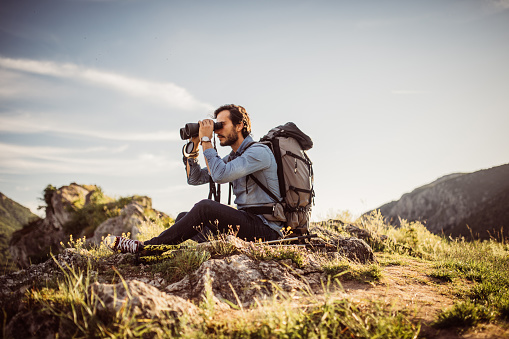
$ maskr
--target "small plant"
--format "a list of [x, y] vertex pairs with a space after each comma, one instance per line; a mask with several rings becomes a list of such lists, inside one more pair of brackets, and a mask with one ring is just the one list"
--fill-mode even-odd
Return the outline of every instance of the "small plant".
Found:
[[227, 240], [227, 235], [221, 235], [214, 239], [210, 240], [207, 248], [210, 252], [212, 256], [217, 257], [229, 256], [234, 254], [238, 252], [238, 250], [236, 246]]
[[456, 273], [450, 270], [442, 269], [434, 269], [429, 275], [430, 277], [446, 282], [452, 282], [455, 277], [456, 277]]
[[291, 259], [300, 269], [306, 264], [308, 259], [307, 257], [308, 253], [305, 248], [297, 245], [272, 245], [274, 246], [258, 243], [252, 247], [250, 253], [251, 257], [257, 260], [278, 260]]
[[171, 282], [180, 280], [188, 274], [199, 268], [203, 262], [207, 261], [210, 257], [210, 252], [196, 248], [186, 248], [175, 250], [163, 261], [150, 265], [150, 271], [154, 273], [161, 273], [164, 279]]
[[148, 221], [144, 221], [139, 225], [138, 230], [139, 228], [139, 233], [137, 236], [138, 240], [143, 241], [145, 241], [153, 238], [157, 236], [164, 231], [164, 227], [158, 222]]
[[456, 302], [452, 307], [439, 314], [438, 318], [433, 325], [438, 328], [461, 327], [469, 327], [474, 326], [481, 322], [490, 322], [494, 317], [494, 313], [488, 308], [482, 305], [476, 304], [470, 301]]
[[215, 307], [215, 303], [214, 296], [212, 288], [212, 278], [211, 278], [208, 270], [206, 271], [204, 282], [204, 291], [203, 300], [200, 306], [203, 311], [204, 318], [208, 321], [212, 320], [216, 310]]
[[322, 268], [326, 274], [335, 278], [346, 280], [356, 280], [362, 282], [371, 282], [380, 281], [382, 277], [382, 271], [379, 265], [375, 263], [365, 265], [353, 262], [346, 259], [336, 259], [331, 261], [327, 261], [322, 264]]
[[501, 297], [501, 299], [498, 306], [499, 312], [499, 314], [502, 319], [509, 320], [509, 295], [507, 292], [502, 299]]

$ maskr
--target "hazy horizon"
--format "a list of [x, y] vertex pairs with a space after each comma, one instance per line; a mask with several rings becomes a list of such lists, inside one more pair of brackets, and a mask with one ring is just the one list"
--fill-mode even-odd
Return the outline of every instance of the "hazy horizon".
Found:
[[[308, 153], [314, 163], [316, 200], [313, 215], [315, 221], [346, 209], [357, 215], [399, 198], [405, 193], [451, 173], [472, 172], [509, 163], [509, 100], [509, 0], [376, 1], [350, 2], [343, 1], [211, 2], [84, 0], [5, 1], [0, 8], [0, 192], [35, 212], [47, 184], [58, 187], [75, 182], [79, 184], [98, 184], [108, 196], [146, 195], [152, 198], [154, 208], [174, 216], [207, 196], [208, 186], [188, 187], [183, 168], [179, 130], [184, 124], [208, 117], [220, 104], [235, 103], [244, 106], [252, 117], [254, 139], [260, 138], [272, 127], [292, 121], [313, 138], [314, 146]], [[218, 146], [221, 156], [230, 150]]]

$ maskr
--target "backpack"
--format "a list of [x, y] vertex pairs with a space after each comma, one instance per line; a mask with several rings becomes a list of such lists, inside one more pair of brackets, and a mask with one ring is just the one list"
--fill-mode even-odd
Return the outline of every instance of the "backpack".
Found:
[[276, 221], [283, 221], [286, 227], [290, 229], [290, 234], [297, 235], [303, 235], [308, 233], [312, 205], [314, 204], [314, 177], [312, 163], [306, 153], [313, 145], [311, 138], [304, 133], [292, 122], [289, 122], [284, 125], [277, 126], [269, 131], [266, 135], [261, 138], [259, 142], [268, 146], [273, 153], [277, 164], [277, 171], [281, 201], [253, 175], [251, 173], [246, 177], [251, 179], [277, 203], [272, 208], [271, 214], [263, 214], [267, 220]]

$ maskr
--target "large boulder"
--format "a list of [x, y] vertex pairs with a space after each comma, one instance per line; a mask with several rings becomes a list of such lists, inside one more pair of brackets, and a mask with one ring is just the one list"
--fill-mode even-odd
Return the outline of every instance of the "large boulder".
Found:
[[108, 219], [98, 226], [94, 233], [93, 237], [89, 238], [89, 242], [99, 245], [103, 238], [109, 235], [120, 235], [129, 233], [131, 234], [131, 238], [136, 240], [140, 232], [139, 229], [140, 225], [147, 220], [144, 214], [143, 206], [136, 202], [131, 202], [122, 209], [119, 216]]
[[199, 310], [195, 305], [178, 296], [171, 295], [159, 290], [155, 287], [137, 280], [126, 281], [115, 284], [104, 284], [97, 282], [93, 283], [90, 287], [90, 292], [103, 302], [98, 304], [98, 311], [104, 311], [114, 314], [123, 310], [129, 310], [130, 314], [138, 318], [152, 319], [170, 316], [177, 317], [183, 314], [189, 314], [194, 320], [198, 316]]
[[58, 189], [46, 192], [45, 200], [47, 202], [45, 219], [41, 219], [20, 230], [13, 233], [9, 246], [10, 255], [20, 268], [28, 267], [31, 263], [39, 263], [47, 260], [50, 253], [58, 253], [61, 247], [60, 243], [68, 241], [69, 235], [64, 231], [63, 227], [71, 218], [74, 211], [82, 205], [88, 203], [91, 195], [98, 188], [95, 186], [83, 186], [73, 183], [68, 186], [64, 186]]
[[[309, 231], [313, 233], [319, 234], [322, 238], [326, 238], [330, 244], [334, 245], [340, 255], [350, 260], [364, 264], [377, 261], [371, 247], [367, 242], [371, 242], [375, 239], [384, 239], [386, 236], [374, 234], [364, 229], [362, 229], [352, 225], [346, 224], [339, 220], [330, 220], [321, 224], [315, 223], [311, 225]], [[356, 236], [353, 237], [346, 237], [337, 232], [340, 230]]]
[[311, 265], [304, 269], [299, 269], [293, 265], [290, 259], [278, 261], [257, 261], [245, 254], [240, 254], [221, 259], [212, 259], [202, 264], [198, 270], [179, 281], [166, 287], [166, 291], [171, 294], [195, 301], [201, 301], [209, 288], [215, 301], [226, 301], [244, 306], [250, 306], [256, 299], [260, 300], [272, 295], [279, 289], [286, 292], [305, 290], [309, 284], [320, 284], [321, 273], [318, 265]]

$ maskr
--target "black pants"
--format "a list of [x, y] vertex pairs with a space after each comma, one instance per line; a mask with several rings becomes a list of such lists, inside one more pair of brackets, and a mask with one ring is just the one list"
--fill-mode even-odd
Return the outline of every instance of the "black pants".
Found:
[[144, 242], [144, 244], [151, 245], [167, 244], [171, 245], [178, 244], [190, 238], [199, 242], [207, 241], [207, 233], [211, 233], [215, 235], [232, 231], [236, 233], [237, 237], [247, 241], [254, 241], [260, 239], [263, 241], [279, 239], [279, 234], [268, 226], [264, 224], [262, 220], [256, 216], [246, 212], [240, 211], [212, 200], [205, 199], [195, 204], [193, 208], [188, 212], [180, 213], [176, 220], [176, 223], [156, 237]]

